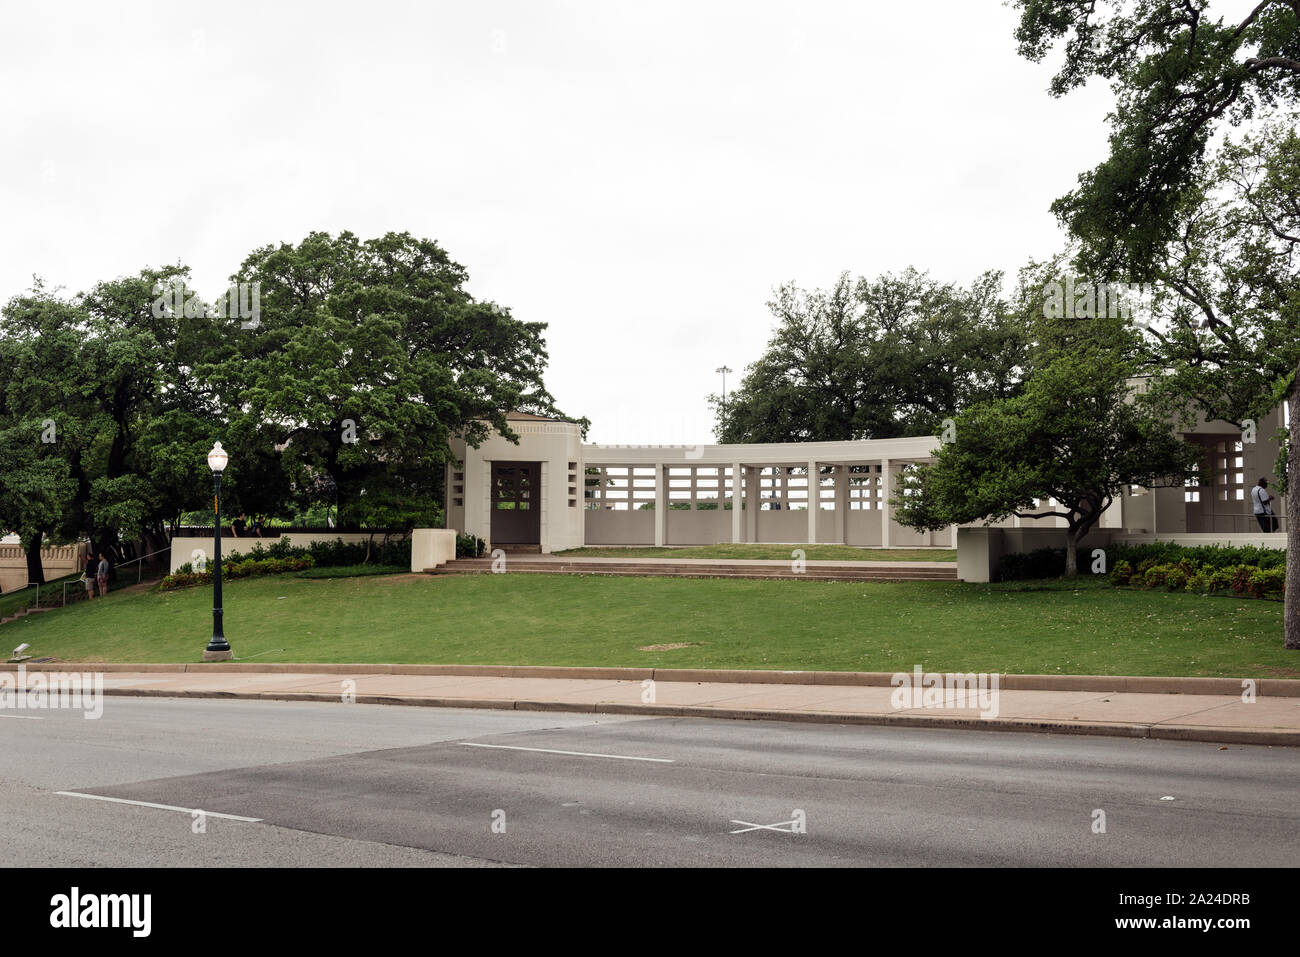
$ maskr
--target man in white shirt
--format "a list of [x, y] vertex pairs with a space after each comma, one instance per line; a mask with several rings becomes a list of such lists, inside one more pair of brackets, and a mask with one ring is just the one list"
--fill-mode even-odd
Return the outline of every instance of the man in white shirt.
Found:
[[1277, 521], [1271, 506], [1272, 495], [1268, 492], [1268, 483], [1266, 478], [1260, 478], [1256, 487], [1252, 489], [1253, 512], [1263, 532], [1273, 532], [1277, 530]]

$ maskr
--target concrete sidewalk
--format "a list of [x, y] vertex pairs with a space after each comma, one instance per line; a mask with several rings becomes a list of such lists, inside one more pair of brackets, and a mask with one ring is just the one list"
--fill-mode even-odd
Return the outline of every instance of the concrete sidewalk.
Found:
[[1259, 680], [1253, 700], [1243, 700], [1241, 680], [1076, 676], [999, 676], [999, 690], [989, 698], [955, 707], [954, 691], [943, 692], [943, 705], [919, 706], [920, 698], [896, 705], [890, 675], [817, 672], [706, 672], [488, 666], [317, 665], [108, 665], [60, 663], [34, 666], [25, 672], [28, 687], [45, 671], [103, 672], [105, 694], [176, 697], [217, 697], [371, 703], [442, 707], [606, 713], [1090, 734], [1224, 743], [1300, 746], [1300, 682], [1282, 679]]

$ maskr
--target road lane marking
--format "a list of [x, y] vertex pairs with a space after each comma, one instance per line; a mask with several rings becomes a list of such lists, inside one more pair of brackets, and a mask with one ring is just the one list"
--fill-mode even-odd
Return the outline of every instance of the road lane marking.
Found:
[[208, 817], [219, 818], [252, 823], [262, 822], [262, 819], [210, 811], [199, 809], [174, 806], [150, 802], [138, 801], [71, 791], [58, 791], [57, 795], [91, 799], [123, 804], [182, 812], [191, 814], [198, 812]]
[[0, 714], [0, 717], [5, 718], [9, 718], [33, 720], [42, 720], [43, 716], [13, 715], [5, 714]]
[[733, 819], [731, 823], [745, 825], [747, 826], [742, 829], [731, 831], [730, 834], [738, 834], [761, 829], [774, 831], [791, 834], [796, 833], [793, 829], [789, 830], [785, 830], [785, 825], [795, 825], [798, 819], [784, 822], [779, 822], [773, 825], [753, 824], [752, 823]]
[[668, 759], [610, 754], [584, 752], [516, 746], [510, 746], [469, 742], [461, 742], [462, 746], [535, 752], [574, 756], [627, 760], [660, 763], [675, 763], [672, 759]]

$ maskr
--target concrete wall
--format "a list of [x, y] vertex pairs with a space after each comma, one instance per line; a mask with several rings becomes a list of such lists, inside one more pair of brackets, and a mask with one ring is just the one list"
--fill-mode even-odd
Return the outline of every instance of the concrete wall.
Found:
[[594, 510], [584, 510], [585, 532], [585, 543], [589, 545], [654, 545], [654, 512], [649, 510]]
[[[235, 554], [246, 554], [258, 543], [267, 548], [279, 541], [287, 540], [292, 547], [305, 547], [317, 541], [334, 541], [341, 538], [345, 543], [369, 541], [371, 533], [296, 532], [283, 534], [277, 538], [235, 538], [222, 535], [221, 546], [223, 559]], [[172, 540], [170, 572], [174, 573], [181, 565], [195, 562], [200, 558], [205, 562], [212, 560], [214, 543], [212, 537], [188, 537], [178, 536]], [[383, 541], [383, 534], [374, 534], [376, 543]]]
[[[958, 579], [969, 582], [986, 582], [994, 580], [998, 562], [1002, 555], [1034, 551], [1043, 548], [1063, 548], [1068, 544], [1065, 530], [1049, 528], [1000, 528], [981, 527], [961, 527], [958, 532]], [[1112, 533], [1108, 530], [1094, 530], [1079, 544], [1078, 561], [1080, 570], [1085, 573], [1092, 561], [1090, 551], [1095, 548], [1104, 548], [1111, 539]]]
[[583, 468], [581, 434], [578, 425], [566, 422], [510, 420], [511, 429], [518, 434], [519, 442], [515, 444], [494, 433], [477, 448], [468, 447], [462, 439], [452, 439], [451, 450], [459, 461], [447, 466], [446, 524], [448, 528], [460, 528], [491, 543], [491, 466], [493, 462], [537, 462], [541, 464], [540, 543], [542, 553], [580, 547], [584, 542], [584, 515], [582, 491]]
[[[84, 544], [65, 545], [42, 548], [42, 566], [46, 579], [51, 580], [84, 569]], [[0, 545], [0, 592], [5, 594], [26, 587], [28, 580], [26, 557], [21, 545]]]
[[456, 558], [456, 539], [457, 533], [455, 529], [415, 529], [412, 533], [412, 547], [411, 572], [421, 572], [433, 569]]

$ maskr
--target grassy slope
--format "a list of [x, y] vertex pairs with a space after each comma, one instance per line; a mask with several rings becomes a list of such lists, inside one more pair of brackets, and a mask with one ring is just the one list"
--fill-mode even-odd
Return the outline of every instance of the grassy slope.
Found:
[[645, 557], [691, 559], [765, 559], [790, 560], [794, 549], [803, 550], [807, 560], [916, 561], [956, 561], [956, 549], [870, 549], [841, 545], [826, 545], [719, 544], [707, 546], [676, 547], [588, 547], [567, 550], [556, 554], [568, 557]]
[[[513, 575], [366, 578], [314, 581], [285, 576], [234, 581], [225, 589], [225, 630], [239, 658], [271, 662], [511, 663], [515, 664], [715, 667], [891, 671], [909, 669], [1058, 673], [1201, 675], [1300, 677], [1300, 656], [1282, 649], [1280, 603], [1112, 589], [1094, 581], [1076, 586], [1033, 587], [932, 582], [860, 583]], [[168, 593], [137, 592], [21, 620], [0, 631], [10, 646], [31, 641], [34, 654], [68, 659], [136, 662], [197, 661], [210, 632], [211, 589], [197, 588]], [[697, 641], [692, 647], [656, 652], [638, 651], [638, 646]]]

